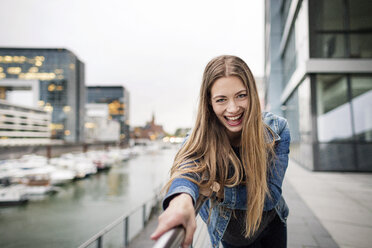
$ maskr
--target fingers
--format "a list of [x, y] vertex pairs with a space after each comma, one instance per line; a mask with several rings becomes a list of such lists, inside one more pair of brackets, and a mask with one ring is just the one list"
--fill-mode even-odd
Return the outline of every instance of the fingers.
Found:
[[154, 240], [156, 240], [166, 232], [172, 228], [177, 226], [180, 225], [184, 225], [184, 221], [182, 217], [179, 214], [166, 211], [158, 217], [158, 225], [155, 231], [151, 234], [150, 238]]
[[195, 232], [196, 228], [196, 222], [194, 217], [192, 220], [189, 220], [188, 225], [186, 228], [186, 232], [184, 241], [182, 245], [183, 248], [187, 248], [188, 247], [192, 244], [193, 236]]
[[166, 226], [167, 225], [164, 225], [160, 223], [157, 227], [155, 231], [152, 233], [150, 237], [152, 240], [156, 240], [161, 236], [168, 230]]
[[183, 247], [188, 247], [192, 242], [193, 235], [196, 229], [195, 212], [193, 205], [192, 198], [187, 194], [181, 194], [173, 199], [170, 203], [167, 209], [159, 216], [158, 221], [158, 225], [154, 232], [152, 233], [150, 237], [152, 240], [156, 240], [162, 236], [166, 232], [172, 228], [182, 224], [186, 231], [184, 240]]

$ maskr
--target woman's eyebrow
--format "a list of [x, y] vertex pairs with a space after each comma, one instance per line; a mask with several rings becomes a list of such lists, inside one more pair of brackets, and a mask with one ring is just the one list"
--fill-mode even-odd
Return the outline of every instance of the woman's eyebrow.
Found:
[[238, 94], [240, 94], [244, 92], [248, 92], [246, 91], [248, 90], [244, 89], [239, 91], [235, 94], [237, 95]]
[[213, 99], [218, 98], [223, 98], [227, 96], [221, 95], [217, 95], [211, 98]]

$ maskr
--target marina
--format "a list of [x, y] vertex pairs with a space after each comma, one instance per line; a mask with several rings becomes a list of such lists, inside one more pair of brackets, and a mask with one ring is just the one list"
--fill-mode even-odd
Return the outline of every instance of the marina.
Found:
[[[104, 151], [93, 151], [86, 154], [66, 154], [58, 158], [48, 160], [34, 156], [11, 161], [2, 161], [1, 172], [2, 184], [0, 194], [2, 198], [12, 204], [4, 204], [0, 208], [0, 247], [77, 247], [117, 218], [123, 215], [128, 214], [141, 207], [144, 202], [148, 201], [158, 194], [167, 177], [173, 159], [178, 146], [174, 145], [169, 149], [158, 149], [142, 147], [135, 147], [131, 149], [111, 149]], [[114, 245], [122, 242], [122, 236], [114, 233], [104, 241]], [[130, 224], [132, 229], [141, 228], [142, 224], [141, 218], [142, 212], [140, 210], [137, 222], [134, 217]], [[69, 179], [68, 171], [75, 173], [75, 179]], [[22, 204], [16, 205], [14, 199], [19, 199]], [[11, 163], [13, 170], [6, 170]], [[51, 181], [52, 172], [56, 173]], [[54, 189], [47, 194], [49, 188]], [[80, 166], [73, 166], [74, 162]], [[86, 160], [86, 164], [81, 162]]]

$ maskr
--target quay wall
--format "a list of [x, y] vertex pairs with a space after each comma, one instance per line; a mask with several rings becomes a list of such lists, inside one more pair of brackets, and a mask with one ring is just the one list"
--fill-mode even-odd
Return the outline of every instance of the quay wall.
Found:
[[0, 146], [0, 160], [12, 159], [16, 159], [26, 154], [33, 154], [45, 156], [49, 158], [57, 157], [65, 153], [76, 152], [84, 152], [94, 150], [102, 150], [107, 149], [110, 147], [118, 147], [125, 148], [122, 146], [120, 146], [116, 143], [89, 143], [91, 144], [85, 143], [64, 143], [66, 144], [44, 145], [35, 145], [13, 146]]

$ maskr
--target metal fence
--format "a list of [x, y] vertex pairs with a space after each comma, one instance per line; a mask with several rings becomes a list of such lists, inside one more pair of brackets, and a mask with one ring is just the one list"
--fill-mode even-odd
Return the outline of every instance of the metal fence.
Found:
[[[95, 243], [97, 248], [102, 248], [104, 236], [113, 231], [114, 228], [120, 225], [123, 227], [122, 239], [123, 245], [122, 247], [128, 247], [132, 237], [139, 233], [146, 225], [148, 221], [152, 216], [158, 209], [160, 205], [160, 197], [157, 193], [156, 196], [150, 199], [145, 202], [140, 206], [136, 208], [128, 214], [124, 215], [120, 217], [93, 236], [85, 242], [78, 247], [81, 248], [86, 248]], [[185, 229], [181, 226], [177, 226], [162, 235], [156, 242], [153, 248], [176, 248], [180, 247], [184, 239], [185, 235]], [[141, 224], [142, 228], [136, 233], [129, 233], [130, 227], [130, 218], [137, 212], [142, 211], [142, 222]], [[202, 205], [207, 198], [201, 194], [197, 200], [195, 212], [197, 215]], [[199, 236], [200, 231], [197, 230], [194, 236]], [[149, 214], [147, 214], [147, 210], [150, 210]]]
[[[103, 242], [104, 236], [113, 231], [114, 228], [122, 224], [123, 230], [122, 236], [123, 238], [123, 247], [128, 247], [130, 240], [130, 238], [134, 236], [142, 230], [145, 226], [147, 222], [151, 217], [154, 211], [156, 211], [159, 206], [160, 199], [158, 193], [156, 196], [150, 199], [145, 202], [140, 206], [136, 208], [128, 214], [124, 215], [120, 217], [93, 236], [85, 242], [78, 247], [81, 248], [86, 248], [95, 243], [96, 243], [96, 247], [101, 248], [103, 247]], [[130, 227], [130, 218], [135, 214], [140, 211], [142, 211], [142, 228], [136, 233], [129, 233]]]

